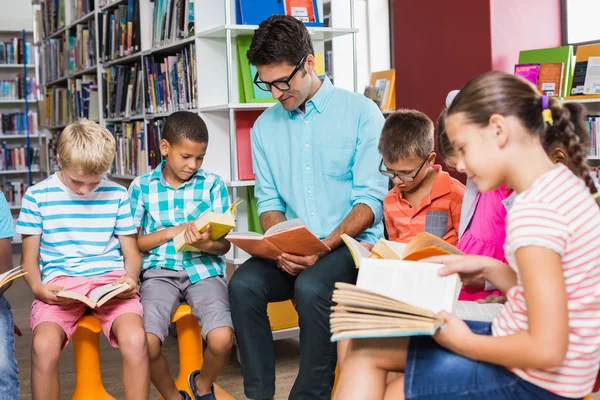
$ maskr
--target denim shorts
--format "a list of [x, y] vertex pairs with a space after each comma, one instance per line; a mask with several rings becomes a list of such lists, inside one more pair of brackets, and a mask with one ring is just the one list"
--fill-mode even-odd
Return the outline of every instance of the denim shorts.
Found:
[[[522, 379], [504, 367], [498, 365], [472, 360], [455, 354], [438, 345], [430, 336], [411, 337], [406, 361], [404, 390], [406, 399], [423, 400], [435, 399], [452, 400], [456, 399], [491, 400], [567, 400], [566, 397], [558, 396]], [[491, 335], [491, 324], [486, 322], [465, 321], [474, 333], [485, 335]]]
[[17, 363], [15, 357], [13, 316], [11, 312], [11, 308], [4, 296], [0, 295], [0, 400], [12, 400], [19, 399], [19, 385]]

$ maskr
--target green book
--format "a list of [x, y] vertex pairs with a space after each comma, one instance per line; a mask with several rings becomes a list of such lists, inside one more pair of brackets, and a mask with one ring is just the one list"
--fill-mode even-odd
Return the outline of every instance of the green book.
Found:
[[[252, 40], [252, 36], [238, 36], [236, 42], [237, 42], [238, 60], [238, 78], [241, 74], [241, 83], [239, 84], [240, 92], [240, 103], [255, 103], [276, 102], [277, 100], [273, 99], [269, 92], [265, 92], [258, 97], [255, 95], [252, 71], [248, 60], [246, 54], [250, 47]], [[258, 92], [261, 89], [256, 88]]]
[[247, 187], [248, 191], [248, 231], [257, 233], [262, 235], [263, 233], [261, 227], [258, 213], [257, 208], [257, 201], [254, 195], [254, 186]]
[[569, 95], [573, 73], [574, 65], [574, 61], [573, 46], [562, 46], [560, 47], [530, 50], [522, 50], [519, 55], [518, 64], [530, 64], [553, 63], [564, 63], [563, 87], [560, 96], [565, 97]]

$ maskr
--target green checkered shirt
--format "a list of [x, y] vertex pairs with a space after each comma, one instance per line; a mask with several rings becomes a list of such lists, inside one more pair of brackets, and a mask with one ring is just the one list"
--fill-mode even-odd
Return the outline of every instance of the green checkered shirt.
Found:
[[[136, 178], [132, 183], [129, 189], [133, 219], [137, 228], [141, 227], [144, 234], [152, 233], [166, 228], [183, 224], [194, 220], [207, 210], [224, 213], [231, 207], [227, 188], [223, 180], [217, 175], [199, 170], [186, 182], [176, 189], [169, 185], [162, 175], [164, 161], [151, 172]], [[177, 252], [172, 240], [151, 250], [143, 261], [143, 269], [149, 269], [158, 267], [174, 270], [186, 270], [192, 283], [206, 278], [225, 275], [225, 261], [224, 257], [201, 252]]]

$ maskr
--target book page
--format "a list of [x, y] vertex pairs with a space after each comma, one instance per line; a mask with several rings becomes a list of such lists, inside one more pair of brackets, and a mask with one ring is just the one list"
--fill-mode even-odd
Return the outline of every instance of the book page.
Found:
[[360, 266], [360, 260], [363, 258], [369, 258], [373, 254], [363, 246], [355, 239], [346, 234], [342, 234], [341, 237], [342, 241], [346, 244], [350, 251], [356, 266], [358, 269]]
[[279, 223], [275, 225], [270, 228], [265, 232], [265, 236], [279, 232], [299, 227], [304, 226], [304, 225], [301, 220], [297, 218], [298, 219], [287, 220]]
[[445, 277], [440, 277], [436, 271], [443, 265], [430, 263], [395, 260], [365, 259], [361, 263], [356, 286], [415, 306], [430, 310], [436, 313], [442, 310], [452, 312], [457, 299], [460, 286], [458, 274]]
[[108, 284], [104, 285], [96, 288], [89, 292], [88, 296], [90, 300], [91, 300], [95, 303], [99, 302], [101, 298], [111, 292], [124, 287], [127, 288], [130, 286], [124, 283], [123, 283], [118, 285]]
[[14, 268], [1, 274], [0, 275], [0, 286], [1, 286], [5, 284], [26, 274], [28, 272], [26, 272], [22, 269], [22, 265]]
[[465, 254], [454, 246], [446, 242], [442, 239], [434, 235], [424, 232], [418, 235], [409, 242], [406, 247], [403, 254], [403, 259], [415, 261], [429, 257], [448, 254]]
[[67, 291], [64, 290], [56, 292], [56, 296], [59, 297], [68, 298], [72, 299], [77, 300], [87, 305], [88, 307], [93, 308], [95, 307], [95, 302], [91, 301], [89, 298], [82, 294], [72, 291]]

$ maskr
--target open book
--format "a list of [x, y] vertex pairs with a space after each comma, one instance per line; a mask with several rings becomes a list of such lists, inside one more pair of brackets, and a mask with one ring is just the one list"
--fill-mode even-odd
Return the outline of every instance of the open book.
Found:
[[356, 285], [337, 282], [331, 299], [336, 305], [332, 307], [333, 311], [330, 318], [332, 338], [333, 342], [343, 339], [427, 335], [432, 335], [443, 322], [435, 313], [443, 310], [453, 312], [461, 287], [461, 282], [457, 274], [445, 277], [439, 276], [437, 272], [442, 264], [397, 260], [388, 260], [369, 258], [362, 260]]
[[55, 294], [58, 297], [68, 298], [80, 301], [93, 309], [101, 306], [119, 294], [129, 289], [129, 284], [124, 283], [114, 285], [112, 284], [107, 284], [94, 289], [87, 296], [73, 291], [59, 291]]
[[358, 269], [361, 265], [361, 259], [368, 258], [376, 258], [397, 260], [416, 261], [430, 257], [441, 255], [456, 254], [463, 255], [464, 253], [442, 239], [429, 233], [423, 232], [412, 239], [408, 244], [381, 239], [375, 245], [371, 251], [369, 251], [353, 238], [345, 234], [341, 235], [341, 238], [348, 247]]
[[0, 287], [11, 281], [20, 277], [26, 274], [27, 272], [22, 269], [22, 266], [19, 266], [12, 269], [1, 274], [0, 275]]
[[[200, 233], [204, 233], [206, 230], [209, 224], [211, 228], [211, 240], [214, 241], [218, 240], [232, 230], [235, 226], [235, 222], [234, 215], [235, 209], [243, 200], [237, 198], [228, 211], [222, 214], [210, 211], [206, 211], [193, 222]], [[173, 239], [177, 252], [190, 251], [201, 252], [201, 250], [188, 244], [185, 239], [185, 231], [182, 231]]]
[[254, 232], [238, 233], [231, 233], [225, 238], [232, 243], [253, 256], [275, 259], [283, 253], [287, 253], [300, 256], [306, 256], [330, 250], [323, 242], [304, 226], [300, 219], [294, 219], [281, 222], [273, 226], [265, 232], [264, 236]]

